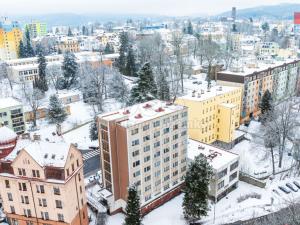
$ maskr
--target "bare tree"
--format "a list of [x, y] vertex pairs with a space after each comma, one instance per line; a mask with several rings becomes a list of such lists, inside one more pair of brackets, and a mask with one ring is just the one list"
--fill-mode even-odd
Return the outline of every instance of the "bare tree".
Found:
[[37, 123], [36, 124], [37, 118], [37, 114], [38, 110], [41, 105], [41, 100], [43, 96], [43, 94], [39, 89], [35, 88], [33, 88], [31, 83], [22, 82], [22, 91], [25, 99], [27, 103], [30, 107], [33, 115], [33, 127], [36, 127]]
[[274, 149], [278, 144], [278, 138], [277, 134], [274, 134], [271, 129], [270, 131], [270, 126], [266, 126], [265, 128], [264, 139], [264, 143], [265, 147], [270, 149], [271, 154], [272, 166], [272, 174], [275, 175], [275, 166], [274, 153]]
[[109, 90], [109, 96], [114, 98], [118, 100], [122, 103], [124, 104], [128, 103], [130, 92], [128, 86], [125, 82], [123, 77], [117, 70], [113, 70], [111, 76], [111, 77], [108, 82]]
[[46, 72], [46, 76], [48, 80], [48, 82], [52, 84], [56, 91], [57, 92], [59, 88], [59, 81], [61, 77], [62, 79], [62, 72], [61, 65], [59, 64], [49, 64], [51, 65], [47, 65]]
[[282, 164], [283, 155], [286, 150], [287, 141], [289, 140], [292, 141], [294, 137], [294, 133], [296, 128], [299, 127], [299, 123], [297, 120], [297, 115], [294, 111], [292, 106], [293, 103], [289, 101], [277, 105], [271, 113], [269, 113], [267, 121], [265, 125], [267, 130], [271, 133], [272, 136], [277, 138], [278, 142], [279, 160], [279, 168], [281, 168]]
[[97, 214], [97, 218], [96, 225], [106, 225], [107, 219], [107, 213], [105, 212], [98, 212]]

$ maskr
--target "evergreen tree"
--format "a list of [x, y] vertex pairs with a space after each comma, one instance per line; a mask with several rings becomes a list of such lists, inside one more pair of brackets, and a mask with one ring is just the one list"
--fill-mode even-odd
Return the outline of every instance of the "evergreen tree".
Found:
[[71, 28], [69, 26], [68, 31], [67, 37], [68, 36], [70, 37], [73, 36]]
[[170, 91], [168, 82], [165, 75], [163, 73], [159, 78], [158, 83], [157, 81], [158, 85], [158, 98], [161, 100], [166, 101], [170, 100]]
[[114, 53], [114, 49], [112, 45], [110, 45], [107, 41], [107, 43], [104, 49], [104, 54], [110, 54]]
[[193, 222], [200, 219], [202, 216], [206, 216], [209, 208], [208, 203], [209, 187], [210, 179], [212, 175], [212, 169], [208, 162], [206, 158], [203, 154], [199, 154], [201, 155], [196, 156], [193, 162], [190, 164], [186, 174], [185, 181], [185, 186], [183, 191], [184, 193], [183, 202], [182, 204], [185, 218], [189, 221]]
[[131, 76], [136, 76], [136, 66], [134, 53], [132, 47], [133, 46], [130, 46], [128, 52], [126, 59], [126, 64], [125, 71], [124, 75]]
[[128, 34], [126, 32], [122, 32], [119, 37], [120, 41], [119, 57], [117, 61], [117, 66], [119, 69], [120, 73], [124, 74], [125, 73], [126, 61], [126, 55], [128, 51], [128, 47], [129, 43]]
[[65, 111], [63, 106], [56, 95], [52, 95], [49, 100], [48, 117], [49, 122], [59, 124], [66, 120], [67, 114]]
[[46, 92], [48, 90], [48, 86], [46, 78], [46, 69], [47, 65], [45, 57], [41, 51], [38, 56], [38, 61], [39, 81], [37, 84], [37, 88], [41, 90], [42, 92]]
[[63, 72], [64, 81], [65, 85], [65, 88], [69, 89], [72, 86], [76, 85], [77, 81], [78, 63], [77, 65], [76, 59], [74, 54], [70, 52], [66, 52], [64, 55], [64, 59], [62, 68]]
[[186, 29], [186, 33], [192, 35], [193, 35], [193, 27], [191, 21], [190, 22], [189, 20], [188, 25]]
[[92, 142], [93, 141], [98, 139], [98, 132], [96, 118], [90, 125], [89, 136]]
[[29, 29], [26, 29], [25, 32], [25, 41], [26, 39], [25, 44], [26, 44], [25, 47], [25, 57], [33, 57], [35, 56], [33, 46], [32, 48], [30, 33]]
[[21, 40], [19, 44], [19, 58], [25, 58], [26, 56], [26, 50], [22, 40]]
[[132, 88], [131, 93], [129, 104], [141, 103], [147, 101], [155, 99], [157, 96], [157, 86], [155, 82], [150, 63], [145, 63], [143, 67], [141, 69], [138, 74], [138, 80], [136, 81], [136, 85]]
[[263, 115], [267, 113], [272, 110], [272, 96], [269, 90], [267, 89], [264, 93], [263, 95], [260, 103], [259, 106], [261, 110], [261, 112]]
[[137, 192], [136, 187], [129, 187], [128, 192], [127, 204], [126, 209], [125, 217], [125, 221], [124, 225], [141, 225], [142, 217], [141, 219], [140, 204], [140, 200]]

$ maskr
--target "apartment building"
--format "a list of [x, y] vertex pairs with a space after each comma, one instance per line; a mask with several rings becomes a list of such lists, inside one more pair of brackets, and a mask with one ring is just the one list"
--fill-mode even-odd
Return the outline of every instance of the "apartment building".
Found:
[[68, 37], [62, 37], [57, 41], [56, 48], [57, 52], [63, 53], [68, 52], [73, 52], [73, 53], [81, 51], [80, 50], [80, 45], [77, 39], [76, 38]]
[[271, 64], [251, 64], [246, 65], [240, 70], [231, 70], [219, 72], [217, 75], [217, 84], [222, 85], [242, 87], [243, 91], [241, 114], [242, 120], [246, 120], [250, 117], [260, 114], [259, 105], [264, 92], [268, 89], [272, 93], [274, 102], [277, 102], [295, 95], [297, 91], [297, 84], [299, 77], [300, 60], [288, 60], [286, 61], [275, 61]]
[[113, 197], [108, 202], [110, 213], [114, 213], [125, 209], [127, 196], [127, 188], [132, 185], [136, 185], [140, 196], [142, 213], [146, 213], [167, 201], [179, 193], [183, 184], [186, 171], [187, 141], [187, 108], [185, 107], [157, 100], [153, 100], [145, 103], [136, 105], [113, 112], [103, 114], [98, 116], [99, 142], [102, 157], [101, 160], [104, 187], [112, 193]]
[[3, 207], [8, 220], [9, 224], [20, 225], [42, 225], [46, 224], [53, 225], [63, 225], [67, 224], [74, 225], [88, 225], [88, 219], [83, 172], [83, 164], [82, 155], [76, 147], [62, 142], [52, 142], [42, 141], [35, 137], [35, 140], [25, 139], [29, 137], [24, 135], [23, 138], [18, 139], [17, 145], [13, 151], [6, 157], [0, 161], [0, 194], [3, 201]]
[[11, 97], [7, 97], [9, 98], [0, 98], [0, 124], [1, 124], [8, 127], [18, 134], [24, 133], [25, 129], [25, 122], [24, 124], [25, 119], [24, 118], [23, 107], [22, 103]]
[[28, 29], [31, 36], [31, 38], [42, 37], [47, 35], [47, 25], [48, 24], [37, 21], [33, 21], [33, 22], [26, 24], [25, 29]]
[[186, 96], [183, 96], [176, 99], [176, 104], [182, 105], [188, 107], [189, 117], [189, 127], [188, 132], [190, 138], [208, 144], [219, 142], [230, 147], [236, 138], [235, 129], [239, 127], [241, 103], [242, 92], [242, 88], [221, 86], [215, 86], [208, 89], [199, 87], [199, 88], [189, 92]]
[[222, 149], [196, 141], [189, 139], [188, 148], [188, 160], [193, 160], [197, 155], [202, 154], [206, 157], [213, 170], [213, 175], [210, 181], [209, 190], [209, 194], [213, 199], [217, 201], [224, 197], [231, 191], [238, 187], [239, 177], [239, 157], [238, 155]]
[[19, 44], [22, 39], [22, 32], [18, 22], [14, 21], [10, 21], [7, 17], [3, 17], [5, 18], [0, 19], [0, 61], [3, 60], [15, 59], [19, 57], [18, 56]]

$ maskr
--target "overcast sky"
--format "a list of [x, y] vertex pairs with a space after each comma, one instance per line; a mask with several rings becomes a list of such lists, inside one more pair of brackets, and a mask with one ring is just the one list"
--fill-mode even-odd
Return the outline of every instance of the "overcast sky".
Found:
[[104, 12], [108, 14], [114, 14], [119, 13], [128, 14], [126, 13], [143, 14], [177, 15], [180, 16], [198, 14], [210, 14], [210, 15], [230, 10], [232, 6], [236, 6], [238, 9], [256, 6], [264, 4], [265, 5], [283, 3], [300, 3], [300, 0], [0, 0], [0, 15], [23, 14], [33, 14], [56, 13], [67, 12], [83, 14], [84, 13], [93, 13]]

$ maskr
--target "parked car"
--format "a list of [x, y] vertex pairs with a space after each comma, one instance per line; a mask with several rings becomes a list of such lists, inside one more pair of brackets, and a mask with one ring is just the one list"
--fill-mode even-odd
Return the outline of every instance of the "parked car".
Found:
[[271, 190], [276, 194], [280, 196], [280, 193], [275, 189]]
[[287, 194], [291, 193], [291, 191], [285, 187], [283, 186], [278, 186], [278, 188], [282, 191]]
[[287, 183], [286, 186], [290, 189], [295, 192], [298, 192], [298, 188], [294, 186], [290, 183]]
[[299, 182], [295, 181], [293, 182], [296, 187], [300, 189], [300, 185]]

